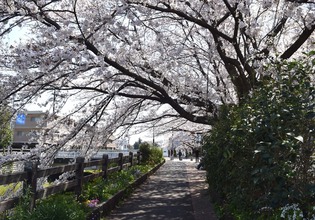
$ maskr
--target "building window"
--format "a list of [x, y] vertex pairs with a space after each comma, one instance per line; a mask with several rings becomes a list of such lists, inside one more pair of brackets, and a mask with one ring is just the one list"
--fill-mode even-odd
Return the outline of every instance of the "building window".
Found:
[[23, 131], [17, 131], [17, 136], [25, 136], [25, 132]]
[[40, 122], [42, 119], [39, 117], [31, 117], [31, 121], [34, 122]]

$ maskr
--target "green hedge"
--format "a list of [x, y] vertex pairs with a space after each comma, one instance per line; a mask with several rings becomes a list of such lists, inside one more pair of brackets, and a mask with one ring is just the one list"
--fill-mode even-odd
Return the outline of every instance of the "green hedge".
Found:
[[162, 149], [157, 146], [152, 145], [148, 144], [150, 143], [144, 142], [140, 144], [139, 150], [141, 154], [141, 163], [144, 164], [152, 165], [160, 163], [163, 159], [163, 154]]
[[222, 106], [220, 113], [220, 119], [206, 139], [205, 149], [206, 153], [206, 165], [209, 185], [221, 216], [227, 215], [236, 219], [280, 219], [280, 215], [284, 216], [285, 207], [293, 207], [293, 203], [303, 216], [310, 219], [315, 213], [315, 186], [314, 161], [311, 157], [314, 151], [315, 114], [314, 110], [315, 102], [315, 93], [313, 77], [314, 59], [310, 56], [304, 60], [297, 62], [283, 63], [271, 66], [266, 69], [265, 77], [258, 88], [254, 91], [248, 99], [243, 101], [237, 106]]

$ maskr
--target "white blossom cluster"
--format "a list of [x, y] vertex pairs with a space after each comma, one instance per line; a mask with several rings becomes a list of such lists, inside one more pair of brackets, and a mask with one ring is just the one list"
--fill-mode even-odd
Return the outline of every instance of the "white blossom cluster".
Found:
[[[314, 220], [315, 218], [315, 214], [312, 215], [312, 217], [307, 219], [305, 218], [304, 217], [302, 210], [300, 209], [298, 204], [287, 204], [286, 206], [281, 209], [281, 216], [279, 217], [289, 220], [298, 220], [296, 219]], [[313, 207], [313, 211], [315, 211], [315, 207]]]

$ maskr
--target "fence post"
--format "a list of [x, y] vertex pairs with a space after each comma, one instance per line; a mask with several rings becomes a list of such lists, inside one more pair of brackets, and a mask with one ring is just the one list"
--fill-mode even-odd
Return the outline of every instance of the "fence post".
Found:
[[82, 192], [83, 182], [84, 165], [83, 167], [84, 159], [84, 157], [78, 157], [77, 156], [76, 161], [75, 177], [76, 181], [75, 193], [77, 197], [77, 199], [78, 199]]
[[119, 153], [118, 155], [119, 159], [119, 168], [120, 166], [119, 170], [120, 172], [123, 168], [123, 153]]
[[129, 152], [129, 159], [130, 167], [134, 166], [133, 165], [133, 152]]
[[103, 175], [103, 179], [106, 180], [108, 176], [108, 158], [109, 160], [108, 154], [103, 154], [102, 160], [103, 159], [102, 167]]
[[137, 153], [137, 161], [138, 165], [141, 164], [141, 154], [139, 150]]
[[27, 193], [27, 190], [31, 190], [29, 191], [30, 195], [30, 205], [29, 210], [32, 211], [35, 207], [35, 203], [37, 194], [36, 189], [37, 191], [37, 176], [38, 162], [37, 160], [33, 162], [32, 161], [28, 161], [25, 163], [24, 170], [25, 171], [27, 172], [27, 179], [25, 184], [23, 188], [24, 188], [24, 193]]

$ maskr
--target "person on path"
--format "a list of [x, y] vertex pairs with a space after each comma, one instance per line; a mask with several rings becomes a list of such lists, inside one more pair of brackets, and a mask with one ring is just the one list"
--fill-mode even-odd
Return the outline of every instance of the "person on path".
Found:
[[182, 153], [183, 152], [179, 151], [179, 160], [182, 160]]

